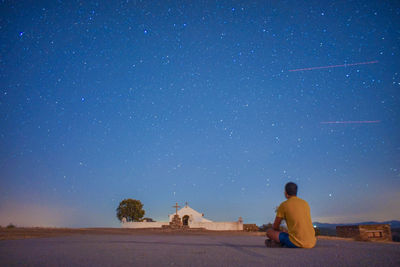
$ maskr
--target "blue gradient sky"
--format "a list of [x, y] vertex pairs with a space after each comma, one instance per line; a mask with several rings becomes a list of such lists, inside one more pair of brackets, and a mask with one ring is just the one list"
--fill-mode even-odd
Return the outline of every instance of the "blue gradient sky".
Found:
[[[400, 219], [400, 104], [400, 3], [395, 1], [72, 1], [2, 1], [0, 24], [0, 224], [68, 226], [73, 227], [98, 226], [119, 226], [114, 211], [123, 198], [134, 198], [142, 201], [147, 217], [165, 221], [175, 202], [186, 202], [211, 220], [230, 221], [242, 216], [245, 222], [261, 224], [274, 220], [274, 207], [284, 200], [283, 187], [290, 180], [299, 184], [299, 195], [310, 203], [313, 220], [328, 222], [353, 222], [364, 220]], [[379, 61], [373, 64], [290, 72], [291, 69], [347, 64], [369, 61]], [[375, 123], [321, 124], [327, 121], [380, 121]]]

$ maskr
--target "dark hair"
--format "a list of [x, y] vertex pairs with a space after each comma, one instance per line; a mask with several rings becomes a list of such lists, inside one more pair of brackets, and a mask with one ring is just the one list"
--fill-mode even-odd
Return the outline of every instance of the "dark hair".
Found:
[[296, 184], [292, 182], [288, 182], [285, 186], [285, 193], [286, 191], [287, 195], [292, 196], [297, 196], [297, 191], [298, 189], [297, 184]]

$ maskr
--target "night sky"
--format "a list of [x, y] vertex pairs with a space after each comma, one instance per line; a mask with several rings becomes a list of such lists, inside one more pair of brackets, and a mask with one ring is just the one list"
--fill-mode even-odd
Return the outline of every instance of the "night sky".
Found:
[[0, 9], [0, 225], [11, 223], [20, 225], [82, 227], [93, 226], [119, 226], [115, 210], [123, 198], [141, 199], [148, 218], [166, 221], [176, 201], [182, 206], [186, 201], [209, 219], [217, 221], [236, 221], [240, 215], [246, 223], [264, 224], [273, 220], [275, 207], [284, 200], [283, 189], [286, 182], [293, 181], [299, 184], [299, 196], [309, 202], [314, 221], [343, 223], [370, 220], [380, 221], [400, 218], [400, 3], [395, 1], [88, 1], [1, 1]]

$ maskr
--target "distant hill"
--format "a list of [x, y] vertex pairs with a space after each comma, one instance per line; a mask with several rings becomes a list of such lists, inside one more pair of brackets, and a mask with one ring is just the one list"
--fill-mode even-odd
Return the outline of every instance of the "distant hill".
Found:
[[347, 223], [349, 224], [334, 224], [326, 223], [314, 222], [313, 224], [319, 228], [334, 229], [336, 229], [336, 226], [352, 225], [356, 225], [375, 224], [390, 224], [391, 226], [391, 228], [400, 228], [400, 221], [394, 220], [390, 221], [380, 222], [369, 221], [371, 222]]

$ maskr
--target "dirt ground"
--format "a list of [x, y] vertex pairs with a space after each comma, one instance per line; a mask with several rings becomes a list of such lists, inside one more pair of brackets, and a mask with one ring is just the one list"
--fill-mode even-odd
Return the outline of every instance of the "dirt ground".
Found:
[[9, 240], [33, 238], [78, 235], [97, 235], [101, 234], [114, 235], [165, 235], [172, 235], [176, 234], [183, 235], [216, 235], [220, 236], [226, 235], [243, 236], [265, 236], [265, 233], [261, 232], [226, 231], [210, 231], [198, 229], [184, 230], [152, 229], [137, 229], [115, 228], [42, 228], [38, 227], [30, 228], [21, 228], [0, 228], [0, 240]]
[[[2, 227], [0, 230], [0, 240], [13, 240], [20, 239], [39, 238], [76, 235], [178, 235], [196, 235], [219, 236], [265, 236], [266, 232], [256, 232], [234, 231], [211, 231], [199, 229], [181, 230], [159, 229], [138, 229], [116, 228], [44, 228], [40, 227], [24, 228], [19, 227], [10, 229]], [[354, 241], [352, 238], [342, 238], [330, 236], [319, 236], [316, 238], [323, 240], [333, 240]], [[388, 242], [393, 243], [400, 244], [399, 242]]]

